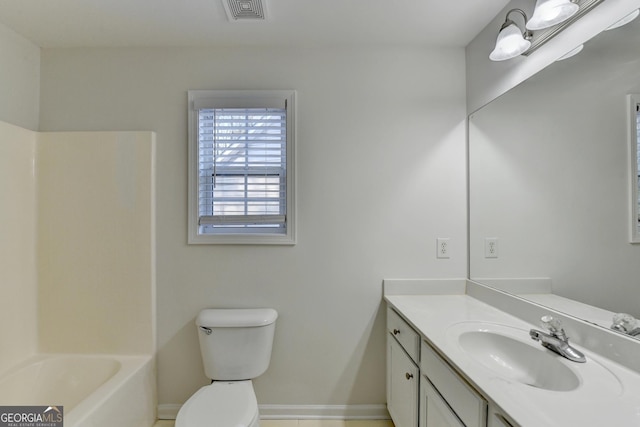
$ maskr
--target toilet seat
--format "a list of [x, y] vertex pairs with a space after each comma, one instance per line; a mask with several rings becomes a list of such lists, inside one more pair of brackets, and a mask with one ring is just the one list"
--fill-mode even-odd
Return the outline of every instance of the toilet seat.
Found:
[[257, 427], [259, 423], [258, 405], [251, 380], [229, 382], [225, 381], [214, 382], [210, 385], [202, 387], [192, 396], [185, 403], [181, 408], [176, 419], [175, 427]]

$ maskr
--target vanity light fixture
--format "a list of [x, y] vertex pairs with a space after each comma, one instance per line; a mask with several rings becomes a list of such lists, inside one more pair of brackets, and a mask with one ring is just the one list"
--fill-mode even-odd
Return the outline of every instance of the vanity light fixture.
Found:
[[531, 18], [526, 24], [526, 28], [529, 30], [542, 30], [554, 26], [567, 20], [577, 13], [579, 9], [579, 5], [575, 3], [578, 0], [537, 0], [533, 14]]
[[507, 14], [504, 22], [501, 27], [497, 38], [495, 48], [488, 57], [493, 61], [504, 61], [518, 56], [527, 51], [531, 45], [532, 32], [527, 30], [522, 31], [508, 16], [514, 12], [522, 15], [526, 24], [528, 16], [520, 9], [511, 9]]
[[604, 30], [607, 31], [612, 30], [620, 27], [632, 21], [637, 18], [640, 14], [640, 9], [637, 9], [632, 12], [621, 19]]
[[584, 47], [584, 44], [582, 44], [571, 50], [556, 60], [557, 61], [561, 61], [572, 57], [576, 55], [582, 51]]
[[[490, 55], [490, 59], [494, 61], [502, 61], [513, 58], [519, 55], [528, 56], [538, 49], [587, 13], [606, 0], [537, 0], [532, 18], [528, 20], [525, 13], [520, 9], [511, 9], [507, 14], [506, 20], [501, 28], [495, 48]], [[508, 34], [502, 32], [514, 22], [509, 19], [509, 14], [515, 11], [519, 12], [525, 19], [524, 31], [520, 35], [520, 30], [514, 25], [509, 29], [511, 37], [509, 42], [513, 43], [509, 48], [507, 44], [503, 45], [502, 38], [506, 39]], [[628, 17], [632, 18], [633, 14]]]

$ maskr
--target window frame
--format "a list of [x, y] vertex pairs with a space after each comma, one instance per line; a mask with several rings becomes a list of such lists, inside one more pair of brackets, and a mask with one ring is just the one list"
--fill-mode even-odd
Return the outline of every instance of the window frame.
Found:
[[[188, 95], [188, 244], [239, 244], [262, 245], [292, 245], [296, 243], [296, 209], [295, 172], [296, 158], [295, 154], [296, 136], [296, 92], [292, 90], [189, 90]], [[224, 104], [233, 105], [238, 108], [249, 108], [258, 106], [267, 99], [280, 99], [286, 106], [286, 211], [286, 233], [252, 232], [222, 232], [218, 234], [200, 233], [198, 203], [199, 205], [199, 111], [198, 106], [208, 104], [215, 105]]]
[[629, 211], [630, 239], [630, 243], [635, 244], [640, 243], [640, 187], [640, 155], [639, 151], [640, 133], [638, 127], [640, 119], [640, 94], [630, 94], [627, 96], [628, 102], [628, 113], [629, 111], [628, 132], [629, 164], [629, 193], [630, 206]]

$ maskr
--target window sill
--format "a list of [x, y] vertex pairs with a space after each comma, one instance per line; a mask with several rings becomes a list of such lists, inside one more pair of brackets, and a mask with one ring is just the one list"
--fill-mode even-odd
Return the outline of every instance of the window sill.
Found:
[[213, 245], [296, 245], [296, 241], [294, 237], [289, 235], [276, 235], [254, 234], [229, 234], [227, 235], [203, 235], [189, 236], [188, 244], [192, 245], [196, 244]]

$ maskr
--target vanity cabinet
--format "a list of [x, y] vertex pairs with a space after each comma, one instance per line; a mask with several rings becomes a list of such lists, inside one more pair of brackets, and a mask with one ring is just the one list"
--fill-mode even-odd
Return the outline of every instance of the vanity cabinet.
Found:
[[418, 427], [418, 414], [420, 373], [418, 368], [420, 345], [420, 336], [396, 313], [392, 309], [388, 309], [387, 316], [387, 407], [396, 427]]
[[396, 427], [512, 427], [504, 416], [497, 411], [491, 413], [492, 417], [488, 419], [488, 401], [474, 389], [406, 322], [392, 308], [387, 309], [387, 407]]
[[388, 408], [396, 427], [418, 427], [418, 404], [419, 384], [420, 376], [419, 369], [394, 339], [390, 337], [387, 350], [388, 364], [387, 393]]

